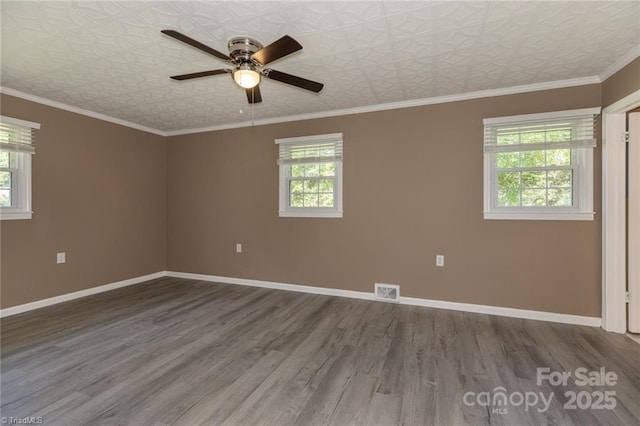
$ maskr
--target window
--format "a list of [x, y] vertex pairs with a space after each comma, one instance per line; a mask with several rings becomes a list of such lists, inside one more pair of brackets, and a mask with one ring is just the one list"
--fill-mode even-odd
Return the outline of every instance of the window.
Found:
[[279, 147], [279, 156], [278, 163], [280, 171], [279, 217], [342, 217], [342, 133], [323, 135], [282, 139], [275, 140]]
[[484, 219], [572, 220], [593, 220], [593, 149], [596, 145], [594, 130], [594, 118], [600, 111], [600, 107], [577, 110], [484, 119]]
[[28, 219], [32, 218], [31, 205], [31, 155], [35, 153], [35, 149], [33, 145], [33, 129], [40, 129], [39, 124], [8, 117], [0, 116], [0, 219], [4, 220], [15, 219]]

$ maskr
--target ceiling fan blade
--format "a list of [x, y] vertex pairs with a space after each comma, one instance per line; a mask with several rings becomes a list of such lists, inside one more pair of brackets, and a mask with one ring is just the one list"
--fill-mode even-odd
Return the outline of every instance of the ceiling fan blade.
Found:
[[298, 42], [288, 35], [285, 35], [276, 41], [264, 47], [255, 53], [250, 57], [262, 65], [265, 65], [276, 60], [302, 49], [302, 47]]
[[248, 101], [250, 104], [262, 102], [261, 93], [258, 85], [253, 88], [244, 89], [246, 90], [246, 92]]
[[222, 74], [230, 73], [233, 71], [226, 69], [219, 69], [215, 70], [205, 71], [193, 73], [173, 76], [169, 78], [176, 80], [184, 80], [202, 77], [217, 75]]
[[271, 79], [295, 86], [317, 93], [323, 89], [323, 84], [296, 76], [282, 72], [270, 69], [263, 70], [263, 75]]
[[233, 61], [230, 57], [210, 47], [187, 36], [177, 31], [173, 30], [161, 30], [162, 33], [180, 41], [207, 53], [226, 61]]

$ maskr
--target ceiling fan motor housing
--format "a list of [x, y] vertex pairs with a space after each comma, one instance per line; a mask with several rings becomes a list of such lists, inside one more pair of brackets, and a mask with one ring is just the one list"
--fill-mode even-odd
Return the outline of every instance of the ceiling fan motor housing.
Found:
[[255, 62], [251, 59], [251, 55], [263, 48], [262, 44], [255, 40], [247, 37], [236, 37], [229, 40], [228, 44], [229, 56], [237, 63], [251, 63]]

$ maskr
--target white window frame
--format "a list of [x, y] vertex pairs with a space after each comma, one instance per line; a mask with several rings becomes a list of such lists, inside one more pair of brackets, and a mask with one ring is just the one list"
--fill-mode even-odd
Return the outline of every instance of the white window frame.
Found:
[[[19, 151], [2, 149], [2, 145], [0, 142], [0, 150], [9, 152], [15, 159], [14, 167], [10, 164], [10, 168], [2, 168], [1, 171], [9, 171], [12, 173], [11, 192], [12, 197], [11, 206], [5, 207], [0, 207], [0, 220], [9, 220], [32, 219], [32, 153]], [[39, 129], [41, 124], [4, 116], [0, 116], [0, 121], [5, 125], [9, 125], [18, 128]], [[8, 134], [12, 130], [8, 128]]]
[[[335, 159], [334, 192], [334, 206], [329, 208], [325, 207], [291, 207], [290, 202], [290, 183], [292, 179], [291, 174], [291, 164], [282, 164], [279, 160], [279, 217], [318, 218], [343, 218], [343, 201], [342, 197], [343, 181], [343, 170], [342, 159]], [[309, 145], [320, 142], [330, 140], [335, 140], [342, 144], [343, 140], [342, 133], [275, 139], [277, 145], [287, 144], [293, 146]], [[309, 161], [308, 164], [314, 164], [314, 161]]]
[[[573, 206], [569, 207], [539, 206], [516, 206], [510, 207], [498, 206], [498, 181], [497, 152], [484, 152], [484, 219], [503, 220], [594, 220], [593, 201], [594, 179], [593, 154], [594, 148], [571, 148], [572, 165], [565, 168], [573, 169], [573, 180], [572, 184], [573, 198]], [[596, 115], [600, 113], [600, 107], [584, 109], [493, 118], [484, 120], [484, 125], [499, 123], [525, 123], [529, 121], [539, 121], [547, 119], [570, 118], [587, 115]], [[514, 172], [528, 169], [526, 168], [513, 168]]]

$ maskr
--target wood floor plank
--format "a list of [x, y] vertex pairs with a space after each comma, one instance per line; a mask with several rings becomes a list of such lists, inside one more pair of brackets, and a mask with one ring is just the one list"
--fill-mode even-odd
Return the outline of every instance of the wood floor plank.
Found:
[[[0, 408], [4, 417], [42, 417], [44, 424], [149, 425], [465, 425], [536, 425], [540, 424], [577, 425], [640, 425], [640, 345], [625, 336], [607, 333], [600, 329], [384, 303], [205, 282], [167, 277], [1, 319]], [[579, 366], [595, 372], [602, 368], [618, 376], [616, 386], [563, 384], [536, 383], [538, 368], [574, 374]], [[479, 403], [478, 394], [493, 396], [501, 389], [508, 393], [552, 395], [548, 410], [511, 404], [505, 412]], [[616, 409], [565, 409], [569, 399], [565, 393], [583, 393], [584, 399], [605, 390], [615, 392]]]

